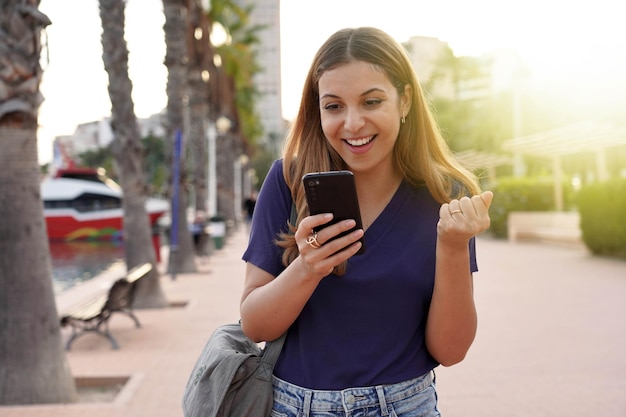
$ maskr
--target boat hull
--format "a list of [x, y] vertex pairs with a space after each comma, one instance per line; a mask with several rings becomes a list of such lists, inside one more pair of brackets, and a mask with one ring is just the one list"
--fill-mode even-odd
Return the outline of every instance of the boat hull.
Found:
[[[69, 241], [80, 240], [117, 240], [123, 238], [123, 224], [122, 193], [119, 187], [104, 183], [80, 179], [62, 177], [45, 179], [42, 183], [42, 198], [44, 205], [44, 215], [49, 239]], [[148, 198], [146, 202], [146, 209], [151, 227], [155, 226], [158, 219], [169, 210], [169, 203], [162, 199]]]
[[[123, 213], [121, 209], [114, 209], [112, 210], [105, 210], [95, 213], [84, 214], [71, 210], [56, 211], [50, 210], [44, 210], [47, 231], [49, 239], [56, 240], [72, 241], [77, 240], [118, 240], [123, 238]], [[150, 224], [153, 228], [157, 221], [166, 211], [148, 213]]]

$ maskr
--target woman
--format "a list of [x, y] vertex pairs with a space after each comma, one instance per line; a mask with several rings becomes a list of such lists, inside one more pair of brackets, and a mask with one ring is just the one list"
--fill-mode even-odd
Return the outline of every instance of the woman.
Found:
[[[471, 276], [477, 270], [473, 237], [488, 228], [492, 192], [481, 193], [473, 176], [456, 164], [432, 117], [408, 57], [401, 46], [384, 32], [373, 28], [344, 29], [331, 36], [317, 52], [305, 82], [299, 111], [286, 143], [283, 159], [275, 162], [267, 176], [257, 200], [249, 245], [242, 259], [247, 262], [245, 284], [241, 302], [241, 321], [244, 332], [254, 341], [271, 341], [288, 331], [280, 358], [274, 370], [274, 415], [359, 415], [438, 416], [433, 369], [440, 364], [447, 366], [462, 361], [474, 338], [477, 327]], [[314, 234], [313, 229], [330, 221], [332, 214], [309, 216], [301, 181], [304, 173], [347, 169], [354, 173], [364, 228], [332, 241], [333, 237], [355, 226], [352, 220], [337, 223]], [[354, 256], [363, 236], [367, 249], [364, 255]]]

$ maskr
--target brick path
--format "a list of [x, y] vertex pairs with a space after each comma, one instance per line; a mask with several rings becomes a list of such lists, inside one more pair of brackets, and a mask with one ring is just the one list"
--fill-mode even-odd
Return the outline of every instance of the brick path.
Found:
[[[437, 378], [441, 410], [444, 417], [584, 417], [599, 416], [626, 417], [626, 262], [590, 256], [584, 249], [523, 242], [514, 244], [481, 237], [478, 242], [480, 272], [475, 275], [476, 302], [479, 313], [479, 333], [465, 361], [451, 368], [437, 368]], [[162, 279], [163, 290], [171, 302], [186, 302], [186, 306], [157, 310], [138, 310], [136, 314], [144, 327], [136, 330], [131, 320], [123, 316], [113, 317], [110, 328], [122, 347], [113, 351], [106, 339], [91, 335], [78, 339], [67, 356], [74, 376], [132, 376], [113, 402], [7, 407], [0, 407], [0, 417], [182, 417], [181, 402], [182, 392], [192, 366], [207, 337], [217, 325], [238, 320], [238, 303], [243, 281], [244, 265], [240, 257], [247, 240], [243, 230], [234, 235], [223, 249], [199, 265], [198, 273], [178, 275], [176, 282], [163, 272]]]
[[453, 367], [438, 369], [438, 386], [440, 393], [440, 407], [444, 417], [584, 417], [599, 416], [626, 417], [626, 262], [593, 257], [583, 250], [531, 243], [510, 244], [502, 241], [483, 239], [478, 242], [480, 272], [475, 275], [476, 302], [479, 315], [479, 328], [477, 338], [464, 362]]

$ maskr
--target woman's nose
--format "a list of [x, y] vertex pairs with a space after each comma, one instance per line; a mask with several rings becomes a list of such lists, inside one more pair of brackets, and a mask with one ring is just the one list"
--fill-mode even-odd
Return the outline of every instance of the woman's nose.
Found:
[[362, 128], [365, 124], [365, 120], [361, 112], [357, 109], [348, 109], [344, 122], [344, 128], [351, 132], [355, 132]]

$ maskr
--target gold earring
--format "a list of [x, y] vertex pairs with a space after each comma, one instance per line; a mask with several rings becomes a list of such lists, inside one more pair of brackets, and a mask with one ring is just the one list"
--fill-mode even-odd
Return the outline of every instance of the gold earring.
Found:
[[402, 115], [401, 122], [403, 124], [405, 124], [406, 120], [405, 121], [405, 117], [406, 116]]

